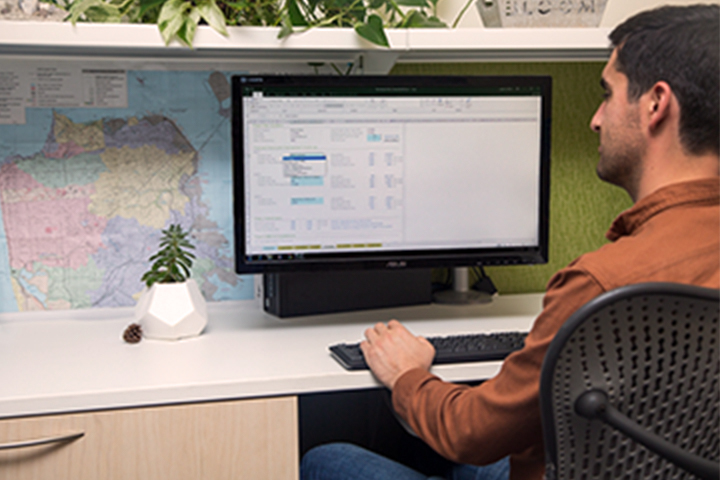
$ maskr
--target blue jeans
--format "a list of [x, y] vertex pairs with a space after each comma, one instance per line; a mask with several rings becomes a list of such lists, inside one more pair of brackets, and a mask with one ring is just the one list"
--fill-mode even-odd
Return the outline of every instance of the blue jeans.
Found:
[[[304, 455], [301, 462], [300, 473], [300, 480], [428, 480], [428, 477], [408, 467], [382, 456], [348, 443], [333, 443], [313, 448]], [[509, 461], [507, 457], [496, 463], [482, 467], [467, 465], [456, 465], [450, 469], [445, 478], [449, 480], [507, 480], [509, 476]], [[440, 477], [430, 477], [434, 480]]]

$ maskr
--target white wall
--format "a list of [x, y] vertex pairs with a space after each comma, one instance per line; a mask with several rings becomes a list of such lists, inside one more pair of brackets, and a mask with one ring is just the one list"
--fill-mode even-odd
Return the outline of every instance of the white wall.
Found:
[[[700, 3], [713, 4], [720, 4], [720, 0], [608, 0], [607, 5], [600, 24], [601, 27], [613, 27], [632, 15], [643, 10], [667, 4], [684, 5], [688, 5]], [[440, 18], [450, 25], [468, 0], [439, 0], [438, 5], [438, 11]], [[482, 22], [474, 3], [466, 12], [457, 27], [469, 28], [482, 27]]]

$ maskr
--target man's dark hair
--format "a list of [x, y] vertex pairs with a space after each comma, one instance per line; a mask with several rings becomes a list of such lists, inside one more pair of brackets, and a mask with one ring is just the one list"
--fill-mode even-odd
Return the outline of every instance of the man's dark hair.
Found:
[[690, 6], [667, 6], [643, 12], [630, 18], [613, 30], [609, 37], [617, 52], [616, 69], [628, 77], [628, 98], [634, 102], [660, 80], [668, 83], [680, 103], [680, 139], [686, 151], [692, 154], [720, 153], [720, 5], [695, 5]]

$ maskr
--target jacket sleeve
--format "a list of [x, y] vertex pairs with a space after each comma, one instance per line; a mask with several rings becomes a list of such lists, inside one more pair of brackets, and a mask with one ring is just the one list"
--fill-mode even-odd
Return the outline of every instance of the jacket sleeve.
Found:
[[492, 379], [473, 387], [448, 383], [421, 369], [410, 370], [399, 378], [393, 390], [393, 406], [398, 413], [425, 442], [442, 455], [456, 462], [482, 465], [491, 463], [510, 454], [516, 454], [542, 443], [542, 436], [539, 403], [539, 383], [542, 361], [550, 342], [560, 327], [574, 311], [591, 299], [602, 293], [602, 289], [592, 276], [572, 265], [552, 276], [543, 303], [543, 311], [536, 320], [526, 340], [524, 348], [506, 358], [498, 374]]

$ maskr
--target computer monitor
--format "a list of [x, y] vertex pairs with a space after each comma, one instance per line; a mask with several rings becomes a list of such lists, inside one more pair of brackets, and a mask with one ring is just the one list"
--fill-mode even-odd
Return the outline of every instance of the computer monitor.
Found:
[[385, 269], [531, 264], [547, 262], [548, 250], [551, 78], [543, 76], [284, 76], [246, 75], [233, 77], [233, 148], [235, 243], [236, 271], [240, 273], [348, 269]]

